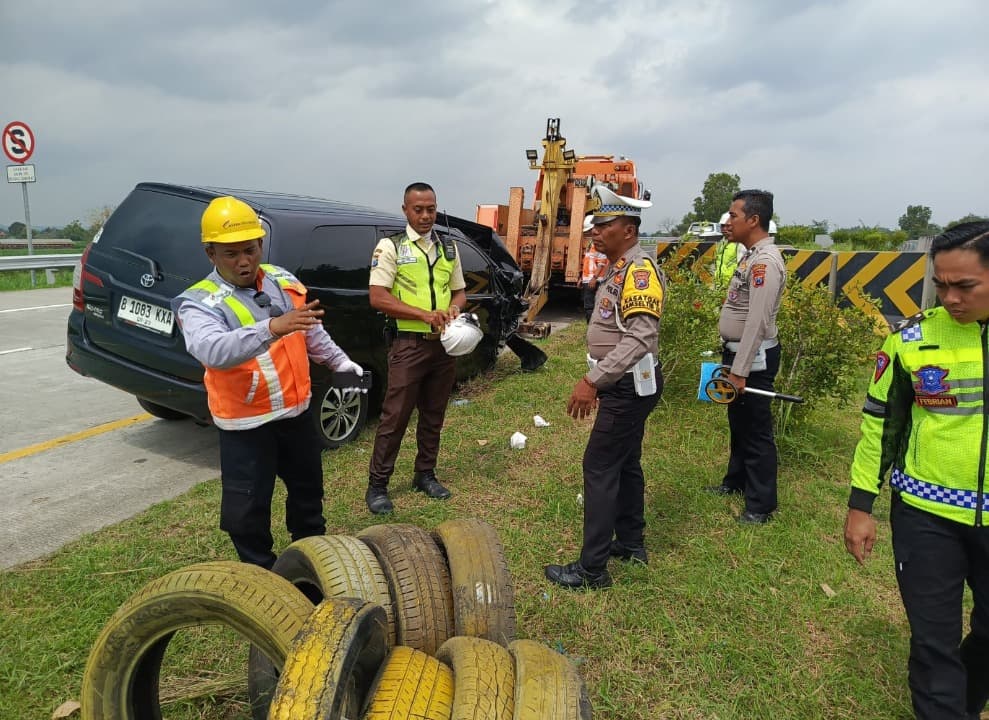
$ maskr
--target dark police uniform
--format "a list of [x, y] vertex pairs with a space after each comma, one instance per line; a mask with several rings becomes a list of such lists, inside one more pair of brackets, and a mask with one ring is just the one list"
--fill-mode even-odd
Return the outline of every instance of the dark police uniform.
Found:
[[626, 547], [643, 548], [644, 518], [644, 477], [641, 465], [641, 451], [646, 419], [658, 403], [663, 387], [661, 368], [657, 363], [654, 369], [656, 392], [644, 396], [637, 394], [632, 369], [647, 353], [658, 362], [658, 337], [666, 284], [665, 278], [642, 247], [636, 244], [611, 266], [598, 288], [594, 310], [588, 325], [587, 342], [590, 369], [586, 377], [597, 389], [599, 407], [583, 458], [584, 504], [583, 545], [579, 562], [589, 573], [606, 569], [613, 537]]
[[[733, 374], [746, 378], [746, 386], [772, 392], [775, 377], [779, 369], [780, 351], [776, 318], [781, 303], [787, 276], [784, 261], [772, 237], [766, 237], [752, 245], [733, 274], [719, 320], [719, 332], [725, 345], [722, 360]], [[744, 492], [746, 511], [767, 515], [777, 509], [777, 450], [775, 442], [771, 398], [742, 392], [727, 408], [730, 431], [730, 460], [721, 486], [731, 491]]]

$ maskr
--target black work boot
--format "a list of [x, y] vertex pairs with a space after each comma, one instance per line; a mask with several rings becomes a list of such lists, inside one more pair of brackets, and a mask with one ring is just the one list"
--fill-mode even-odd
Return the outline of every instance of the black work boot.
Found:
[[365, 496], [365, 501], [370, 512], [374, 514], [384, 514], [393, 512], [393, 505], [388, 496], [387, 492], [387, 488], [372, 486], [368, 487]]
[[424, 493], [429, 497], [433, 499], [447, 499], [451, 497], [451, 492], [437, 481], [434, 470], [425, 470], [427, 471], [415, 472], [413, 480], [413, 489]]
[[544, 569], [546, 578], [559, 585], [572, 589], [601, 589], [610, 587], [612, 583], [611, 576], [606, 569], [597, 572], [587, 571], [578, 561], [563, 566], [557, 565], [547, 565]]
[[635, 561], [647, 565], [648, 561], [647, 551], [643, 545], [627, 545], [616, 539], [612, 541], [610, 549], [610, 556], [618, 558], [623, 561]]

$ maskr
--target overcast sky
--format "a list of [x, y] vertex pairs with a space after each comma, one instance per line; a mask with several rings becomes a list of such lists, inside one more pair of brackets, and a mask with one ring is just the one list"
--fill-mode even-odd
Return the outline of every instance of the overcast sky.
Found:
[[[928, 205], [941, 225], [971, 212], [988, 216], [989, 100], [985, 79], [989, 68], [989, 4], [983, 0], [825, 0], [626, 0], [610, 3], [562, 0], [432, 0], [428, 2], [217, 0], [146, 2], [139, 0], [36, 0], [23, 6], [0, 0], [0, 122], [25, 121], [35, 133], [37, 182], [29, 185], [32, 225], [61, 225], [121, 200], [138, 181], [160, 181], [280, 191], [338, 199], [398, 211], [404, 186], [418, 179], [434, 184], [442, 209], [471, 218], [478, 203], [507, 203], [508, 187], [522, 184], [529, 205], [536, 173], [528, 169], [524, 150], [539, 147], [547, 117], [561, 117], [561, 130], [576, 153], [625, 155], [634, 160], [655, 204], [645, 215], [646, 232], [689, 211], [709, 172], [739, 174], [743, 186], [773, 190], [783, 224], [825, 219], [840, 225], [895, 225], [908, 204]], [[24, 219], [21, 186], [8, 183], [0, 192], [0, 225]]]

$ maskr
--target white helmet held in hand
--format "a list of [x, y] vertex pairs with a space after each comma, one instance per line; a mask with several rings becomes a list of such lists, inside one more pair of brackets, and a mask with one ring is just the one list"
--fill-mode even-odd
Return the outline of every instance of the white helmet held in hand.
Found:
[[447, 354], [451, 356], [460, 356], [468, 354], [476, 348], [483, 336], [477, 316], [472, 313], [462, 313], [448, 324], [441, 335], [440, 340]]

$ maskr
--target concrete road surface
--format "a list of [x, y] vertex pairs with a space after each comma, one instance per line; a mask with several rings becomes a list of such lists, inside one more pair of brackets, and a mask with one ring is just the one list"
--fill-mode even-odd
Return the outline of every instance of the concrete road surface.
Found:
[[172, 498], [202, 481], [219, 477], [219, 456], [215, 429], [184, 421], [171, 422], [155, 419], [143, 412], [132, 396], [95, 380], [84, 378], [69, 369], [65, 362], [66, 319], [71, 308], [71, 287], [0, 293], [0, 435], [0, 569], [46, 555], [82, 535], [130, 517], [157, 502]]

